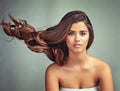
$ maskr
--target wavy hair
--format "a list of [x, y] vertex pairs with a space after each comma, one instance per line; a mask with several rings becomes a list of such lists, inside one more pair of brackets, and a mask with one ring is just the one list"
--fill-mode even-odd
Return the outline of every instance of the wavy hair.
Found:
[[45, 30], [41, 30], [37, 31], [30, 25], [24, 20], [17, 20], [12, 16], [10, 16], [10, 19], [16, 24], [12, 25], [9, 23], [4, 22], [4, 20], [3, 19], [1, 24], [3, 29], [5, 33], [9, 36], [15, 37], [21, 40], [24, 40], [26, 45], [27, 45], [29, 49], [35, 52], [42, 52], [46, 54], [49, 59], [59, 65], [63, 65], [65, 64], [67, 60], [65, 59], [67, 58], [69, 54], [68, 53], [68, 49], [66, 44], [65, 39], [73, 23], [77, 23], [77, 22], [81, 21], [85, 23], [89, 31], [89, 35], [90, 35], [88, 43], [86, 49], [88, 49], [91, 45], [94, 39], [94, 34], [92, 25], [88, 17], [83, 11], [76, 10], [74, 11], [68, 12], [61, 20], [58, 24], [49, 28]]

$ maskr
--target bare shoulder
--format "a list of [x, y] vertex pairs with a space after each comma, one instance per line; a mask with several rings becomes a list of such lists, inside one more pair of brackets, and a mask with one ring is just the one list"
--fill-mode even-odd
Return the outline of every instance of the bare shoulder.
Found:
[[55, 74], [53, 75], [57, 74], [61, 66], [60, 66], [55, 63], [53, 63], [49, 65], [46, 70], [46, 74]]
[[51, 64], [47, 67], [47, 70], [57, 70], [62, 66], [57, 65], [59, 64], [53, 63]]
[[107, 76], [112, 76], [112, 73], [110, 65], [105, 61], [97, 58], [93, 58], [94, 61], [93, 62], [97, 63], [95, 64], [96, 66], [95, 65], [96, 69], [99, 79], [103, 77], [106, 78], [106, 76], [109, 77]]
[[97, 74], [98, 78], [101, 91], [114, 91], [114, 89], [112, 75], [111, 69], [109, 64], [103, 60], [95, 58], [93, 58], [96, 63]]
[[50, 65], [49, 65], [46, 70], [45, 77], [45, 81], [46, 91], [59, 91], [59, 70], [60, 66], [54, 63]]
[[108, 69], [109, 70], [110, 69], [110, 65], [105, 61], [94, 57], [90, 57], [92, 58], [94, 63], [95, 63], [97, 69], [100, 70], [107, 70]]

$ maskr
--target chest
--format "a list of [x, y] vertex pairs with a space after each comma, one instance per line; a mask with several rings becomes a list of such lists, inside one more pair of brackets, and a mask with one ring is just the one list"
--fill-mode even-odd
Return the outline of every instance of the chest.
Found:
[[87, 87], [96, 85], [97, 81], [98, 81], [97, 77], [97, 73], [96, 70], [87, 68], [77, 69], [78, 70], [74, 69], [70, 68], [72, 69], [66, 70], [60, 74], [60, 80], [59, 78], [60, 86], [65, 87], [85, 87], [83, 86]]

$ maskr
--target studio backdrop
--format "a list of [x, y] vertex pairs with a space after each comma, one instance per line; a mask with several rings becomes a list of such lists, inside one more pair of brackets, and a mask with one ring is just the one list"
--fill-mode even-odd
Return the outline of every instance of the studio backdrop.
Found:
[[[94, 42], [92, 46], [88, 51], [89, 54], [106, 61], [111, 67], [113, 75], [113, 79], [114, 83], [115, 91], [119, 91], [120, 89], [120, 80], [119, 75], [120, 77], [120, 70], [119, 72], [120, 66], [120, 10], [119, 8], [120, 4], [120, 0], [0, 0], [0, 21], [2, 21], [3, 17], [6, 22], [13, 22], [9, 19], [8, 14], [12, 15], [19, 20], [27, 20], [27, 22], [33, 26], [37, 30], [42, 30], [46, 29], [51, 26], [56, 25], [65, 14], [70, 11], [75, 10], [81, 10], [85, 12], [89, 17], [92, 22], [95, 34], [95, 38]], [[20, 40], [14, 38], [10, 43], [10, 41], [12, 38], [5, 35], [3, 31], [1, 25], [0, 27], [0, 91], [45, 91], [45, 71], [48, 65], [52, 63], [46, 56], [45, 54], [41, 53], [35, 53], [29, 50], [25, 44], [24, 41], [18, 41]]]

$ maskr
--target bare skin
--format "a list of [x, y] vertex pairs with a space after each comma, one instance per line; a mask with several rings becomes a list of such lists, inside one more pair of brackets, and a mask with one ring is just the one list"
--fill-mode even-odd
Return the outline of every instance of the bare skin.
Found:
[[68, 47], [69, 52], [69, 56], [68, 57], [67, 62], [64, 66], [60, 66], [54, 63], [49, 66], [46, 71], [46, 79], [45, 77], [46, 83], [46, 91], [59, 91], [60, 87], [69, 88], [79, 88], [77, 89], [84, 88], [89, 88], [94, 87], [99, 85], [101, 90], [99, 91], [114, 91], [113, 88], [112, 74], [110, 68], [108, 64], [101, 60], [93, 57], [87, 54], [86, 49], [87, 44], [89, 39], [89, 33], [87, 28], [84, 22], [80, 22], [73, 24], [71, 27], [70, 32], [66, 38], [66, 43]]

